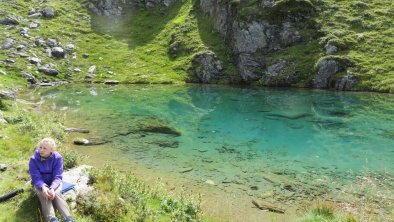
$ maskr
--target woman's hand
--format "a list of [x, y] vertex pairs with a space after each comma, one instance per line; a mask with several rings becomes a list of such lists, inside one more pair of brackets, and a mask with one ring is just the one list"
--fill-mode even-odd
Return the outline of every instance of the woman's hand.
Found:
[[43, 186], [42, 189], [42, 191], [45, 197], [49, 200], [53, 200], [56, 196], [55, 191], [53, 189], [46, 187], [48, 186]]

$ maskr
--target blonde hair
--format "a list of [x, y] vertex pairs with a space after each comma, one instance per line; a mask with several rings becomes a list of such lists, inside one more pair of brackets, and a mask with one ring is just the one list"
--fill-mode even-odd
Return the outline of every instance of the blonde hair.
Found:
[[42, 139], [37, 145], [37, 149], [38, 148], [45, 144], [49, 145], [52, 149], [52, 151], [55, 151], [56, 149], [56, 143], [54, 139], [50, 138], [46, 138]]

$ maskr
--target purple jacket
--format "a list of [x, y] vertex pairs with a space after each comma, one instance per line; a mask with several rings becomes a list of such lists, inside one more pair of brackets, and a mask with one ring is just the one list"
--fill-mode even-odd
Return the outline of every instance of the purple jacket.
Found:
[[47, 160], [42, 160], [37, 149], [33, 155], [30, 159], [29, 164], [29, 172], [32, 179], [32, 183], [37, 189], [41, 189], [44, 184], [48, 185], [50, 188], [57, 189], [60, 184], [62, 180], [63, 168], [63, 163], [62, 156], [58, 153], [54, 151]]

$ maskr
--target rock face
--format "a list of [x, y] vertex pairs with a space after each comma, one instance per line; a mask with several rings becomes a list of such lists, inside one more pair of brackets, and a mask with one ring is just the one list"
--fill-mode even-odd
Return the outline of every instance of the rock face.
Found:
[[[262, 84], [270, 86], [291, 85], [297, 77], [294, 72], [290, 72], [289, 63], [284, 63], [280, 61], [271, 61], [271, 54], [284, 48], [304, 43], [305, 39], [296, 28], [298, 23], [309, 18], [306, 10], [301, 13], [290, 13], [284, 17], [281, 10], [274, 0], [262, 0], [261, 4], [254, 6], [260, 11], [266, 11], [267, 17], [250, 15], [246, 18], [239, 10], [242, 6], [232, 3], [210, 0], [200, 0], [200, 9], [212, 20], [214, 27], [223, 37], [226, 43], [232, 50], [233, 54], [233, 58], [239, 71], [241, 79], [246, 82], [250, 82], [257, 81], [263, 78]], [[268, 63], [275, 64], [267, 68]], [[281, 67], [281, 71], [277, 70]]]
[[340, 62], [334, 59], [322, 59], [317, 65], [317, 74], [314, 79], [313, 82], [313, 86], [316, 88], [329, 88], [330, 81], [334, 75], [338, 73], [339, 72], [344, 70], [344, 66], [341, 66]]
[[192, 61], [193, 66], [191, 70], [189, 70], [190, 73], [196, 77], [197, 77], [198, 81], [202, 83], [209, 83], [218, 76], [219, 76], [223, 68], [222, 67], [222, 62], [218, 60], [213, 52], [209, 51], [198, 54], [196, 55], [195, 55]]

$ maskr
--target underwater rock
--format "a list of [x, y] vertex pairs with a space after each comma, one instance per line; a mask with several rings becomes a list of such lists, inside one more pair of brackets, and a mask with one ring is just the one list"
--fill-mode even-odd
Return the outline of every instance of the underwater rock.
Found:
[[156, 144], [160, 146], [160, 147], [167, 148], [178, 148], [179, 144], [179, 142], [177, 141], [160, 140], [159, 140], [151, 142], [152, 144]]
[[186, 168], [182, 169], [178, 172], [183, 173], [189, 172], [193, 170], [193, 168], [189, 167], [191, 168]]
[[89, 140], [88, 140], [84, 138], [78, 138], [76, 139], [72, 142], [76, 145], [88, 145], [90, 143]]
[[170, 134], [168, 135], [180, 136], [181, 134], [178, 130], [167, 125], [168, 124], [163, 121], [155, 118], [147, 118], [140, 122], [137, 127], [138, 131], [155, 133]]
[[267, 116], [274, 117], [287, 118], [285, 119], [295, 120], [311, 116], [311, 114], [307, 113], [302, 113], [290, 115], [289, 113], [288, 115], [282, 114], [277, 114], [273, 113], [275, 114], [267, 114]]
[[90, 131], [88, 129], [80, 128], [67, 128], [66, 127], [65, 132], [72, 132], [85, 133], [89, 133]]
[[204, 182], [210, 185], [216, 186], [215, 182], [211, 180], [207, 180]]

